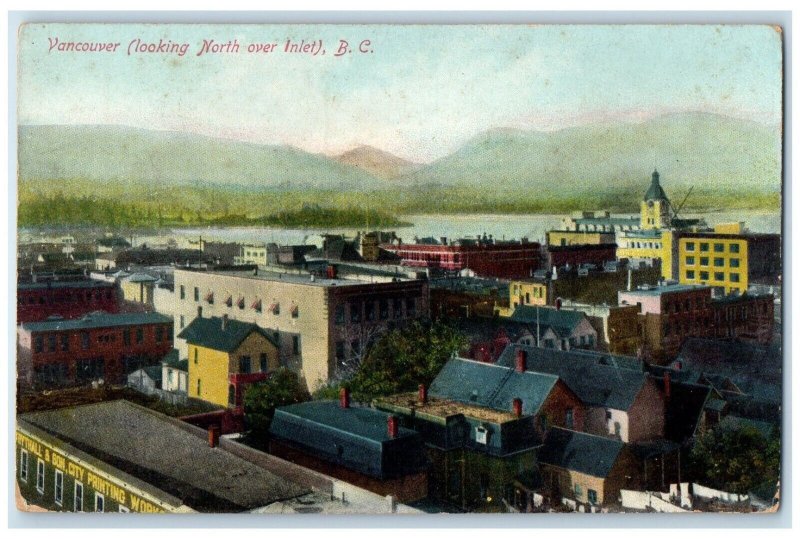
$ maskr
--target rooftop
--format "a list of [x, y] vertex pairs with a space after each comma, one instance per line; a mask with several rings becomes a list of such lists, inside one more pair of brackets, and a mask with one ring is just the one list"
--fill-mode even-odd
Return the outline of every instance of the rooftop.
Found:
[[546, 435], [543, 446], [538, 453], [539, 462], [582, 473], [596, 477], [604, 478], [608, 476], [625, 444], [621, 441], [609, 438], [552, 427]]
[[278, 346], [274, 341], [274, 337], [254, 323], [249, 323], [231, 319], [225, 320], [219, 317], [211, 317], [207, 318], [197, 317], [184, 329], [179, 333], [178, 338], [184, 339], [190, 344], [225, 352], [233, 352], [252, 332], [256, 332], [263, 336], [273, 345]]
[[94, 312], [77, 319], [64, 320], [64, 319], [25, 323], [20, 326], [25, 330], [32, 332], [82, 330], [100, 328], [131, 326], [151, 324], [172, 323], [172, 318], [155, 312], [109, 314], [104, 312]]
[[460, 402], [453, 400], [433, 397], [429, 396], [426, 403], [420, 403], [416, 392], [404, 393], [378, 398], [380, 404], [399, 409], [412, 410], [422, 414], [440, 418], [446, 418], [458, 415], [462, 415], [480, 420], [498, 424], [519, 419], [512, 413]]
[[254, 509], [308, 493], [310, 489], [284, 479], [261, 467], [220, 448], [211, 448], [203, 437], [195, 435], [188, 426], [176, 420], [123, 400], [113, 401], [22, 415], [19, 420], [30, 424], [119, 470], [174, 496], [193, 509], [209, 512], [238, 512]]
[[186, 268], [176, 268], [176, 272], [181, 271], [195, 271], [206, 274], [257, 280], [276, 282], [285, 282], [290, 284], [321, 287], [348, 286], [375, 284], [364, 280], [338, 278], [332, 279], [316, 277], [312, 278], [311, 274], [302, 273], [284, 273], [259, 270], [256, 274], [251, 270], [237, 270], [235, 269], [222, 271], [218, 270], [199, 271]]
[[711, 287], [703, 285], [677, 284], [666, 284], [668, 285], [653, 286], [649, 286], [645, 289], [624, 290], [619, 292], [620, 295], [659, 296], [665, 294], [683, 292], [705, 290], [711, 290]]
[[54, 289], [73, 288], [109, 288], [114, 287], [114, 284], [109, 282], [103, 281], [84, 279], [86, 280], [66, 281], [53, 281], [29, 283], [19, 283], [17, 286], [18, 290]]

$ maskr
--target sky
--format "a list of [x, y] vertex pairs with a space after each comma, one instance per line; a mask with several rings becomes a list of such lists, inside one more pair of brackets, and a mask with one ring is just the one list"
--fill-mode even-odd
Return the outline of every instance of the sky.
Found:
[[[769, 26], [728, 26], [676, 25], [652, 26], [561, 26], [283, 25], [198, 25], [36, 24], [22, 27], [18, 39], [18, 120], [20, 124], [112, 124], [151, 129], [181, 131], [264, 144], [292, 145], [315, 153], [336, 154], [366, 143], [415, 162], [427, 162], [448, 155], [480, 132], [500, 128], [551, 130], [600, 121], [640, 121], [659, 114], [689, 111], [713, 112], [774, 126], [779, 137], [782, 102], [781, 34]], [[176, 52], [127, 52], [132, 40], [189, 45], [183, 57]], [[59, 51], [59, 43], [120, 43], [113, 52]], [[287, 40], [323, 43], [317, 55], [282, 52]], [[240, 51], [198, 54], [205, 39], [222, 44], [237, 39]], [[277, 43], [273, 52], [247, 53], [248, 45]], [[334, 55], [341, 39], [347, 40], [353, 52]]]

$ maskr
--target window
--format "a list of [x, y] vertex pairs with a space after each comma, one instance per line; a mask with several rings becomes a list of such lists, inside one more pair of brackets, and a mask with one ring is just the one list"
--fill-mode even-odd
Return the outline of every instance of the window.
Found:
[[716, 257], [714, 259], [714, 266], [717, 267], [724, 267], [724, 258]]
[[95, 494], [95, 512], [104, 512], [104, 497], [102, 494], [96, 493]]
[[375, 306], [374, 301], [365, 301], [365, 319], [368, 321], [375, 321]]
[[583, 490], [581, 485], [579, 484], [575, 484], [574, 487], [574, 492], [576, 500], [581, 498], [583, 494]]
[[574, 412], [572, 408], [566, 410], [565, 417], [565, 428], [569, 429], [573, 429], [574, 427]]
[[143, 328], [139, 327], [137, 328], [136, 329], [136, 340], [137, 344], [139, 344], [143, 343], [144, 339]]
[[731, 243], [729, 247], [729, 251], [732, 253], [739, 253], [740, 251], [740, 247], [738, 243]]
[[293, 353], [296, 355], [300, 354], [300, 337], [297, 335], [292, 336]]
[[197, 302], [199, 301], [199, 289], [198, 287], [194, 287], [194, 301]]
[[291, 309], [291, 318], [295, 319], [299, 318], [299, 306], [297, 305], [293, 305]]
[[695, 263], [695, 257], [693, 256], [687, 256], [685, 260], [686, 265], [694, 265]]
[[199, 355], [198, 348], [194, 348], [194, 363], [197, 364], [198, 364]]
[[709, 258], [707, 257], [700, 257], [700, 265], [703, 266], [708, 266], [709, 264]]
[[36, 335], [34, 341], [34, 346], [35, 352], [40, 353], [44, 351], [44, 339], [42, 335]]
[[416, 310], [416, 302], [415, 298], [409, 298], [407, 301], [406, 307], [407, 311], [407, 316], [411, 317], [415, 316]]
[[695, 251], [695, 243], [693, 242], [686, 242], [686, 251]]
[[196, 386], [196, 390], [197, 396], [200, 396], [201, 394], [201, 379], [198, 379], [197, 382]]
[[164, 338], [164, 327], [162, 326], [156, 326], [155, 333], [155, 338], [156, 342], [161, 342]]
[[52, 333], [48, 335], [48, 352], [55, 352], [56, 350], [56, 334]]
[[705, 271], [701, 271], [700, 274], [700, 279], [704, 281], [708, 280], [709, 278], [709, 272]]
[[732, 258], [729, 260], [729, 264], [731, 268], [739, 268], [740, 266], [740, 260], [737, 258]]
[[250, 356], [240, 356], [239, 361], [239, 373], [251, 373], [251, 360]]
[[268, 368], [267, 354], [265, 353], [261, 353], [259, 359], [259, 363], [260, 371], [263, 372], [267, 372]]
[[74, 489], [74, 502], [73, 504], [74, 512], [83, 512], [83, 484], [75, 480]]
[[588, 489], [587, 496], [589, 503], [593, 504], [597, 504], [598, 499], [596, 491], [592, 489]]
[[719, 253], [725, 252], [724, 251], [724, 244], [720, 243], [714, 243], [714, 252]]
[[687, 270], [686, 273], [686, 279], [691, 280], [695, 279], [695, 271], [693, 270]]
[[179, 324], [181, 329], [183, 329], [185, 325], [185, 319], [184, 315], [180, 315]]
[[341, 365], [341, 363], [345, 358], [345, 341], [337, 341], [335, 345], [335, 357], [339, 365]]
[[387, 320], [389, 316], [389, 307], [388, 300], [382, 298], [379, 302], [379, 315], [381, 320]]
[[350, 309], [350, 319], [352, 323], [357, 323], [361, 321], [361, 313], [362, 305], [359, 303], [350, 303], [349, 307]]
[[736, 283], [740, 282], [740, 278], [738, 273], [730, 273], [730, 281]]
[[28, 453], [25, 449], [21, 449], [20, 461], [20, 465], [19, 470], [20, 478], [22, 481], [27, 483], [28, 475]]
[[394, 315], [395, 318], [402, 318], [403, 314], [402, 312], [403, 308], [402, 304], [404, 299], [400, 298], [395, 298], [393, 307]]
[[81, 335], [81, 345], [83, 350], [85, 350], [89, 349], [90, 345], [90, 336], [88, 332], [82, 332]]
[[126, 327], [123, 331], [123, 344], [126, 345], [130, 345], [131, 343], [131, 336], [130, 329]]
[[236, 404], [236, 389], [235, 385], [231, 384], [229, 384], [228, 397], [228, 405], [232, 407], [237, 405]]
[[180, 298], [181, 300], [185, 299], [185, 287], [184, 285], [180, 285]]
[[37, 459], [37, 469], [36, 488], [39, 493], [44, 493], [45, 472], [45, 468], [44, 461], [40, 459]]
[[340, 325], [344, 324], [345, 320], [345, 306], [341, 304], [336, 306], [335, 311], [335, 324]]
[[724, 279], [724, 272], [715, 272], [714, 275], [714, 280], [719, 281], [723, 281]]
[[709, 243], [701, 242], [699, 246], [700, 251], [703, 252], [708, 252], [709, 250]]
[[64, 479], [63, 472], [59, 470], [55, 470], [55, 474], [54, 479], [55, 483], [54, 494], [54, 500], [57, 505], [61, 506], [63, 503], [63, 489]]

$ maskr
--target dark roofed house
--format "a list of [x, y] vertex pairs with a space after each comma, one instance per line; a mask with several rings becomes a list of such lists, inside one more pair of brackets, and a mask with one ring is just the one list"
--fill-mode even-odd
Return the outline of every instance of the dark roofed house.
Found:
[[[560, 378], [587, 408], [585, 426], [586, 432], [618, 438], [626, 442], [642, 441], [664, 437], [664, 395], [644, 371], [621, 367], [610, 354], [597, 355], [580, 352], [556, 350], [517, 345], [507, 347], [498, 361], [499, 366], [511, 367], [516, 363], [518, 350], [526, 352], [526, 368], [530, 371], [554, 375]], [[606, 358], [608, 364], [601, 363], [597, 357]]]
[[239, 409], [243, 404], [244, 391], [247, 385], [262, 381], [280, 366], [278, 345], [274, 336], [255, 324], [230, 319], [226, 317], [195, 318], [177, 337], [186, 341], [188, 350], [188, 396], [223, 406]]
[[427, 471], [429, 463], [425, 455], [423, 441], [417, 432], [400, 426], [397, 417], [371, 408], [349, 406], [349, 396], [343, 396], [341, 401], [314, 401], [277, 408], [270, 427], [270, 453], [295, 463], [343, 480], [382, 495], [391, 495], [400, 501], [415, 501], [427, 496]]
[[566, 350], [577, 348], [593, 348], [597, 342], [597, 333], [585, 313], [578, 311], [563, 310], [554, 308], [526, 305], [517, 305], [509, 320], [527, 327], [528, 339], [521, 336], [516, 340], [522, 344], [537, 345], [547, 348]]

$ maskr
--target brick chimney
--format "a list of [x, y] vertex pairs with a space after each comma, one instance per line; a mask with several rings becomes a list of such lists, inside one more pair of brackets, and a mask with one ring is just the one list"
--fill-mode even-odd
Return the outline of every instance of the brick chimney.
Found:
[[221, 329], [222, 331], [226, 331], [227, 330], [228, 322], [228, 314], [223, 314], [221, 325]]
[[512, 402], [512, 410], [515, 416], [517, 417], [521, 417], [522, 415], [522, 400], [519, 398], [514, 398]]
[[398, 419], [395, 415], [390, 415], [387, 419], [387, 424], [388, 434], [390, 438], [396, 438], [398, 435], [399, 426], [398, 428]]
[[428, 399], [427, 394], [427, 389], [425, 385], [423, 384], [419, 384], [418, 391], [418, 399], [420, 404], [426, 404]]
[[527, 367], [527, 352], [522, 349], [517, 349], [516, 356], [515, 368], [517, 372], [524, 373]]
[[665, 371], [664, 374], [663, 378], [664, 382], [664, 393], [666, 398], [669, 399], [671, 395], [671, 376], [669, 371]]
[[215, 448], [219, 445], [220, 431], [219, 426], [215, 425], [211, 425], [208, 429], [208, 439], [209, 447]]
[[339, 392], [340, 406], [343, 408], [350, 408], [350, 396], [349, 389], [345, 387], [341, 387]]

